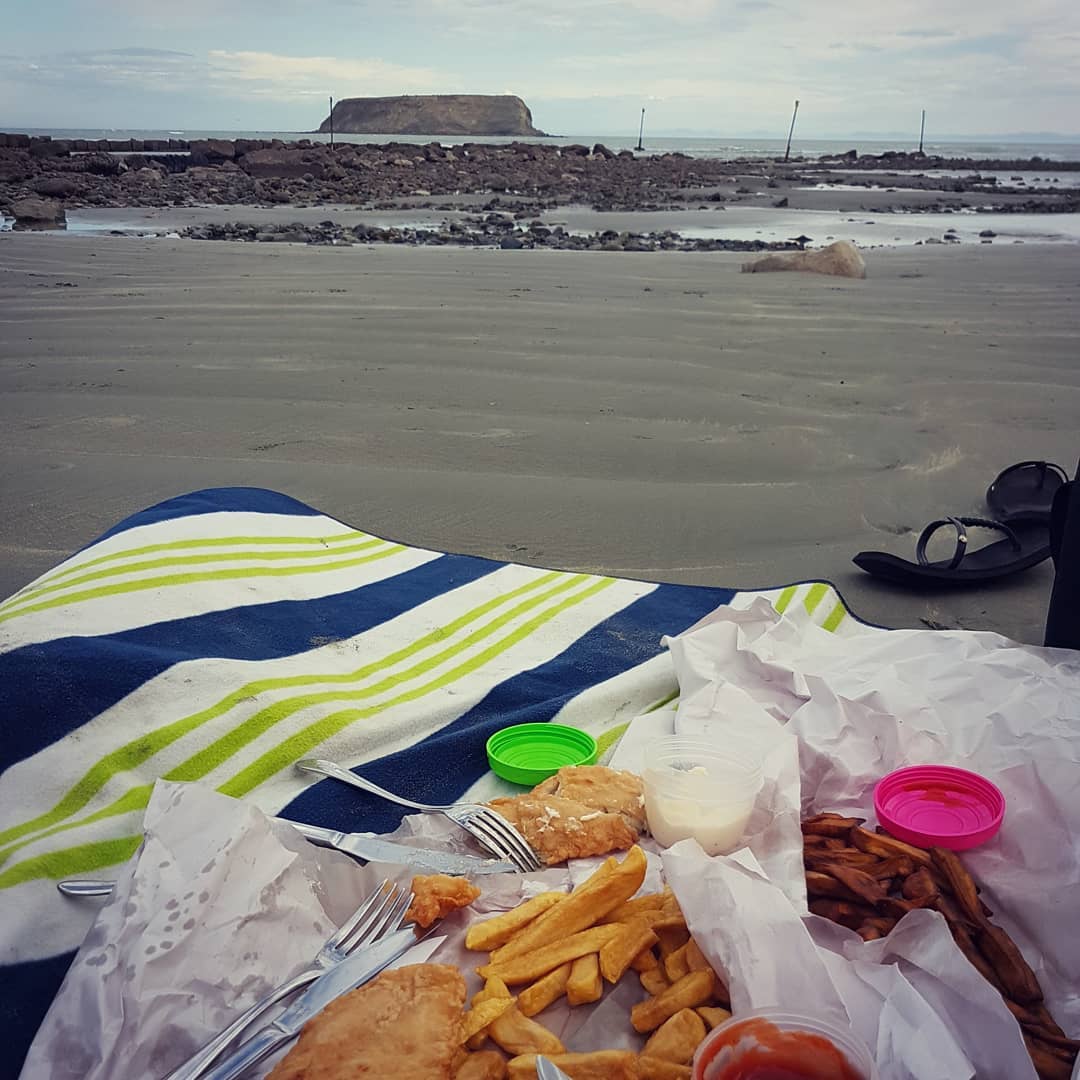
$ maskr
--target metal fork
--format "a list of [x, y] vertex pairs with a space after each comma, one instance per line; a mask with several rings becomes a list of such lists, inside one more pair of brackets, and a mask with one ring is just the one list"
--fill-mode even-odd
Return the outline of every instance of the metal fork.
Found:
[[471, 803], [458, 803], [440, 806], [420, 803], [389, 792], [371, 781], [325, 759], [304, 759], [297, 762], [297, 767], [303, 770], [328, 776], [399, 805], [423, 812], [442, 814], [468, 832], [490, 853], [501, 859], [509, 859], [523, 872], [538, 870], [544, 865], [532, 848], [510, 822], [488, 807]]
[[164, 1080], [195, 1080], [206, 1072], [224, 1051], [254, 1020], [280, 1001], [311, 983], [332, 966], [360, 947], [372, 943], [397, 930], [413, 898], [412, 894], [385, 878], [378, 887], [324, 944], [310, 966], [257, 1002], [183, 1064], [168, 1075]]

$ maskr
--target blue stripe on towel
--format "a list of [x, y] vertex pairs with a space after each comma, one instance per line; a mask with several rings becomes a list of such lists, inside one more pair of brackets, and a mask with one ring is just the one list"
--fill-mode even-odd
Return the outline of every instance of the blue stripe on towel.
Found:
[[27, 645], [0, 656], [0, 716], [9, 718], [0, 747], [0, 771], [48, 746], [85, 723], [176, 663], [206, 657], [261, 661], [311, 650], [313, 637], [323, 641], [351, 637], [394, 618], [432, 598], [498, 570], [506, 564], [469, 556], [444, 555], [413, 569], [351, 591], [315, 599], [247, 606], [154, 624], [100, 637], [70, 637]]
[[[678, 634], [735, 595], [730, 589], [660, 584], [654, 591], [594, 627], [553, 660], [500, 683], [469, 711], [420, 744], [365, 764], [362, 774], [390, 790], [424, 802], [439, 804], [451, 802], [488, 771], [485, 744], [492, 733], [511, 724], [550, 721], [572, 697], [661, 653], [660, 636]], [[330, 779], [315, 784], [284, 808], [282, 817], [352, 831], [390, 832], [397, 827], [407, 810]]]
[[110, 537], [134, 528], [178, 518], [225, 511], [232, 512], [249, 512], [301, 516], [329, 516], [287, 495], [267, 489], [243, 487], [225, 487], [206, 489], [169, 499], [129, 516], [96, 539], [90, 546]]

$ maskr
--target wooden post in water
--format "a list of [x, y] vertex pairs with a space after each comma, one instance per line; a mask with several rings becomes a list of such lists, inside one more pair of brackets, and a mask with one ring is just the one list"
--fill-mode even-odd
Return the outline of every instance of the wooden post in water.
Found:
[[784, 160], [786, 163], [789, 159], [792, 139], [797, 113], [799, 105], [799, 101], [797, 98], [794, 103], [794, 109], [788, 136]]
[[332, 148], [334, 145], [333, 115], [332, 117], [334, 104], [332, 94], [329, 98], [330, 111], [329, 116], [329, 123], [330, 145]]
[[920, 154], [923, 152], [924, 139], [926, 112], [924, 108], [922, 112], [919, 147], [918, 150]]
[[639, 140], [635, 149], [639, 151], [643, 151], [643, 128], [646, 108], [642, 108], [639, 130]]

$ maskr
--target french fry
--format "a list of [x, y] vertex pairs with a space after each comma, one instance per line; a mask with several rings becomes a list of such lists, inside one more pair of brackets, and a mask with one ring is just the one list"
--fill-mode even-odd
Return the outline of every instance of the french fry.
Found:
[[706, 970], [711, 971], [713, 970], [710, 963], [703, 953], [695, 940], [691, 937], [686, 947], [686, 958], [689, 971]]
[[839, 838], [846, 838], [852, 829], [863, 824], [865, 820], [861, 818], [845, 817], [831, 813], [823, 813], [804, 820], [801, 825], [804, 835], [815, 835]]
[[[659, 962], [654, 951], [651, 947], [647, 947], [635, 956], [630, 964], [630, 968], [638, 972], [642, 972], [656, 969], [659, 965]], [[603, 949], [601, 955], [603, 960]]]
[[515, 1001], [511, 998], [500, 998], [492, 997], [475, 1004], [462, 1016], [461, 1042], [466, 1043], [473, 1037], [490, 1028], [490, 1025], [513, 1007]]
[[867, 867], [866, 871], [880, 881], [895, 878], [905, 878], [916, 870], [915, 864], [909, 856], [903, 855], [897, 855], [879, 861], [875, 866]]
[[910, 857], [916, 865], [929, 867], [933, 865], [932, 859], [928, 852], [903, 842], [885, 834], [870, 832], [860, 827], [852, 828], [849, 834], [850, 843], [861, 851], [882, 858], [903, 855]]
[[647, 864], [645, 853], [636, 844], [619, 864], [611, 858], [568, 896], [532, 921], [504, 945], [492, 952], [491, 961], [498, 964], [511, 957], [529, 953], [549, 942], [558, 942], [592, 926], [636, 893], [644, 880]]
[[[494, 999], [512, 1000], [512, 996], [503, 981], [497, 977], [487, 981], [484, 986], [474, 995], [471, 1003], [473, 1008], [482, 1003]], [[482, 1048], [487, 1039], [486, 1026], [484, 1026], [463, 1041], [470, 1050], [478, 1050]]]
[[668, 955], [685, 945], [689, 939], [689, 932], [684, 921], [680, 921], [679, 925], [673, 926], [664, 926], [654, 925], [654, 930], [659, 940], [659, 951], [662, 959], [666, 959]]
[[976, 886], [971, 876], [953, 851], [933, 846], [929, 851], [935, 868], [947, 884], [955, 899], [968, 918], [977, 925], [985, 918], [983, 914]]
[[635, 1005], [631, 1011], [631, 1023], [635, 1030], [642, 1034], [653, 1030], [682, 1009], [690, 1009], [706, 1003], [713, 993], [714, 977], [711, 972], [699, 971], [690, 973], [658, 995]]
[[823, 870], [828, 864], [837, 864], [857, 867], [868, 872], [881, 864], [881, 858], [874, 854], [864, 852], [856, 848], [846, 846], [839, 849], [830, 850], [820, 849], [804, 849], [804, 862], [808, 869]]
[[659, 1058], [643, 1054], [638, 1058], [638, 1077], [642, 1080], [689, 1080], [692, 1076], [692, 1069], [687, 1065], [678, 1064]]
[[826, 865], [823, 869], [851, 891], [862, 902], [873, 905], [887, 897], [887, 892], [876, 878], [861, 869], [836, 863]]
[[1033, 1063], [1040, 1080], [1070, 1080], [1073, 1073], [1073, 1066], [1066, 1060], [1056, 1055], [1047, 1047], [1025, 1034], [1024, 1040]]
[[571, 1006], [590, 1003], [599, 1000], [603, 992], [603, 983], [600, 971], [598, 953], [592, 953], [574, 960], [566, 987], [567, 1000]]
[[474, 924], [469, 927], [466, 936], [466, 948], [477, 951], [491, 951], [506, 943], [519, 930], [559, 902], [566, 899], [567, 894], [556, 892], [546, 892], [534, 897], [511, 910]]
[[604, 979], [613, 984], [619, 981], [637, 957], [647, 955], [653, 958], [652, 967], [656, 967], [657, 963], [651, 949], [659, 940], [655, 932], [641, 918], [621, 925], [619, 933], [603, 946], [599, 953], [600, 971]]
[[501, 1054], [496, 1051], [489, 1050], [468, 1054], [454, 1073], [454, 1080], [505, 1080], [507, 1070], [505, 1060]]
[[809, 908], [812, 913], [829, 919], [854, 930], [876, 915], [875, 909], [869, 906], [855, 903], [835, 900], [817, 899], [810, 901]]
[[565, 1047], [555, 1035], [542, 1025], [530, 1018], [523, 1016], [517, 1008], [513, 1005], [492, 1021], [488, 1028], [489, 1037], [503, 1050], [513, 1055], [528, 1054], [541, 1054], [548, 1055], [565, 1053]]
[[730, 1019], [732, 1014], [728, 1009], [717, 1006], [698, 1006], [695, 1010], [705, 1023], [709, 1031]]
[[706, 1036], [706, 1027], [703, 1019], [691, 1008], [684, 1008], [670, 1017], [654, 1031], [647, 1041], [641, 1055], [654, 1057], [682, 1065], [688, 1064], [692, 1058], [697, 1047]]
[[[570, 1053], [546, 1055], [550, 1061], [566, 1073], [573, 1080], [639, 1080], [638, 1055], [629, 1051], [604, 1050], [587, 1053]], [[536, 1054], [528, 1054], [512, 1058], [507, 1064], [508, 1080], [537, 1080]]]
[[663, 962], [665, 973], [669, 981], [673, 983], [677, 981], [689, 972], [689, 968], [686, 951], [690, 943], [689, 939], [685, 944], [667, 955]]
[[984, 925], [978, 934], [976, 940], [979, 949], [989, 962], [1003, 985], [1008, 996], [1021, 1004], [1027, 1005], [1041, 1002], [1044, 998], [1036, 977], [1024, 959], [1019, 949], [1004, 930], [984, 920]]
[[630, 922], [647, 913], [660, 912], [666, 899], [667, 892], [660, 892], [629, 900], [619, 905], [605, 917], [604, 922]]
[[620, 923], [592, 927], [525, 954], [512, 956], [508, 959], [491, 963], [475, 970], [483, 978], [498, 976], [509, 986], [532, 982], [565, 963], [591, 953], [595, 953], [621, 932]]
[[567, 962], [552, 971], [519, 993], [518, 998], [518, 1009], [527, 1017], [533, 1016], [550, 1006], [565, 993], [573, 962]]
[[901, 886], [901, 893], [904, 898], [911, 900], [937, 895], [939, 891], [937, 884], [928, 868], [922, 867], [905, 877]]
[[643, 988], [650, 994], [654, 996], [659, 996], [671, 985], [668, 981], [661, 966], [649, 971], [639, 973], [639, 980]]
[[812, 898], [823, 898], [843, 900], [851, 902], [857, 901], [858, 897], [848, 888], [830, 873], [820, 870], [812, 870], [808, 869], [805, 874], [808, 896]]

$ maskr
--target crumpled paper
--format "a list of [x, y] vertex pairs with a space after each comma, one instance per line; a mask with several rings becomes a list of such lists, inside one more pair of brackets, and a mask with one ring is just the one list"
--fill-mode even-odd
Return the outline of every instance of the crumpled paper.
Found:
[[[156, 1080], [173, 1070], [257, 1000], [309, 964], [326, 940], [384, 877], [408, 880], [407, 870], [369, 865], [362, 868], [348, 856], [312, 845], [287, 825], [266, 817], [257, 808], [199, 785], [158, 782], [145, 814], [145, 839], [135, 858], [124, 867], [115, 890], [100, 911], [36, 1037], [20, 1077], [27, 1080]], [[423, 962], [440, 944], [432, 937], [405, 954], [396, 964]]]
[[[1080, 1033], [1080, 941], [1074, 931], [1080, 908], [1080, 693], [1080, 656], [1073, 652], [1023, 646], [989, 633], [912, 631], [870, 632], [841, 639], [819, 628], [785, 619], [760, 599], [743, 610], [722, 607], [668, 644], [680, 681], [680, 704], [670, 724], [674, 731], [730, 722], [746, 712], [760, 721], [762, 711], [798, 742], [802, 813], [832, 810], [865, 816], [874, 824], [872, 788], [885, 773], [907, 764], [954, 764], [986, 775], [1004, 791], [1008, 809], [1002, 830], [994, 840], [963, 855], [998, 922], [1014, 937], [1041, 981], [1050, 1010], [1070, 1035]], [[956, 948], [942, 918], [934, 912], [910, 913], [886, 939], [865, 944], [851, 932], [810, 916], [804, 920], [853, 1024], [876, 1051], [881, 1078], [973, 1076], [1008, 1079], [1035, 1077], [1012, 1015]], [[677, 872], [679, 853], [671, 849], [664, 865], [684, 909], [718, 921], [717, 894], [694, 888], [695, 875]], [[768, 940], [745, 930], [713, 926], [722, 944], [746, 965], [745, 952]], [[719, 873], [734, 897], [734, 875], [749, 873], [723, 857], [697, 867], [697, 878]], [[745, 969], [762, 977], [748, 994], [755, 1005], [775, 1004], [765, 965]], [[771, 911], [760, 894], [753, 905], [726, 908], [727, 919], [758, 922], [760, 910]], [[750, 838], [747, 843], [770, 878], [781, 853]], [[781, 878], [756, 886], [787, 893], [789, 883]], [[790, 966], [770, 947], [766, 952], [790, 975]]]

